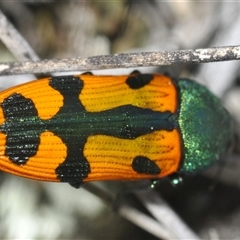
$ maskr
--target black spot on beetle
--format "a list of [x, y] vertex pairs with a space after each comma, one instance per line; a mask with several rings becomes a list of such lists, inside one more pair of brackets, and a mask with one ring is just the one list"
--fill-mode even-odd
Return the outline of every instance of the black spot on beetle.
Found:
[[132, 89], [139, 89], [150, 83], [151, 81], [154, 77], [152, 74], [141, 74], [137, 75], [129, 76], [126, 80], [126, 84]]
[[92, 76], [94, 74], [91, 72], [85, 72], [80, 75], [85, 75]]
[[24, 97], [20, 94], [15, 93], [4, 99], [1, 105], [5, 119], [5, 121], [0, 128], [1, 132], [6, 133], [6, 144], [5, 155], [14, 163], [20, 165], [25, 164], [29, 158], [33, 156], [37, 153], [40, 142], [40, 138], [39, 136], [43, 129], [42, 125], [42, 121], [38, 117], [37, 110], [32, 100]]
[[161, 170], [156, 163], [152, 161], [148, 158], [143, 156], [138, 156], [133, 159], [132, 166], [133, 170], [140, 174], [144, 174], [155, 175], [159, 174], [161, 171]]

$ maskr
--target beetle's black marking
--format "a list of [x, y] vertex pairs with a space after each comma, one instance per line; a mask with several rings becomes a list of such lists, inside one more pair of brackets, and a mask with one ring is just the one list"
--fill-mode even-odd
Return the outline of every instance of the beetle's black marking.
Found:
[[152, 161], [148, 158], [143, 156], [138, 156], [133, 159], [132, 166], [133, 170], [140, 174], [147, 174], [156, 175], [160, 173], [161, 171], [161, 170], [156, 163]]
[[[76, 187], [79, 187], [90, 172], [90, 165], [84, 155], [84, 147], [88, 137], [92, 135], [107, 135], [124, 139], [133, 139], [152, 132], [163, 129], [169, 131], [176, 127], [177, 124], [173, 117], [171, 112], [160, 112], [149, 109], [145, 109], [130, 105], [121, 106], [108, 110], [96, 112], [88, 112], [79, 100], [79, 96], [84, 86], [84, 82], [78, 77], [65, 76], [63, 77], [54, 77], [49, 81], [49, 85], [54, 89], [60, 92], [63, 97], [63, 104], [55, 116], [47, 120], [43, 120], [38, 117], [37, 109], [32, 101], [19, 94], [13, 94], [4, 100], [2, 105], [5, 121], [0, 128], [7, 136], [7, 149], [11, 149], [11, 153], [6, 149], [6, 155], [14, 162], [20, 164], [26, 163], [29, 158], [36, 154], [39, 144], [40, 134], [45, 131], [51, 131], [63, 141], [67, 148], [67, 156], [64, 162], [57, 167], [56, 173], [60, 181], [67, 182]], [[148, 160], [137, 157], [134, 161], [133, 167], [138, 171], [155, 175], [157, 171], [154, 163]]]
[[5, 155], [8, 156], [11, 161], [18, 165], [25, 164], [30, 157], [34, 156], [37, 152], [40, 141], [39, 135], [43, 130], [41, 120], [37, 116], [37, 111], [31, 99], [24, 98], [21, 94], [13, 94], [2, 102], [2, 107], [5, 119], [5, 121], [2, 125], [0, 129], [2, 132], [6, 134], [6, 146]]
[[85, 72], [80, 75], [88, 75], [92, 76], [94, 74], [91, 72]]
[[67, 147], [67, 156], [64, 162], [57, 167], [56, 172], [60, 180], [64, 182], [69, 182], [72, 186], [76, 187], [80, 187], [82, 184], [82, 180], [87, 177], [90, 172], [90, 166], [88, 162], [83, 153], [84, 147], [87, 137], [82, 128], [88, 127], [84, 125], [86, 120], [85, 118], [86, 110], [82, 105], [79, 100], [79, 94], [83, 87], [83, 81], [79, 81], [79, 78], [71, 77], [53, 77], [49, 83], [50, 86], [61, 93], [64, 98], [63, 106], [62, 106], [57, 114], [47, 122], [51, 125], [50, 130], [60, 137]]
[[137, 70], [135, 70], [131, 72], [130, 75], [135, 75], [133, 74], [138, 75], [136, 74], [141, 74], [141, 72]]
[[151, 81], [154, 77], [152, 74], [136, 74], [138, 75], [129, 76], [126, 80], [126, 84], [132, 89], [139, 89], [150, 83]]

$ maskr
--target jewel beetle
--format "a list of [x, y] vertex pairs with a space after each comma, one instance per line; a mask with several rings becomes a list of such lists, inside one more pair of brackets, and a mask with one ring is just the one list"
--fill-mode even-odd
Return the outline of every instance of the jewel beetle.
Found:
[[157, 74], [142, 74], [134, 72], [125, 76], [97, 76], [90, 74], [85, 74], [74, 76], [62, 76], [40, 79], [5, 90], [0, 93], [0, 170], [20, 176], [37, 180], [61, 182], [67, 182], [75, 187], [79, 187], [85, 182], [97, 180], [123, 180], [156, 179], [180, 172], [187, 173], [196, 173], [210, 166], [215, 162], [226, 152], [232, 139], [231, 118], [229, 114], [222, 106], [220, 102], [207, 88], [187, 79], [174, 80], [168, 76]]

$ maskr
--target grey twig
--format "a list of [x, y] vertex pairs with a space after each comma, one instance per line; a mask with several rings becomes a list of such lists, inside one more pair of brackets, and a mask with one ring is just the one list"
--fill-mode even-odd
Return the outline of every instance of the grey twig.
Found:
[[220, 47], [190, 50], [163, 51], [161, 52], [147, 52], [133, 53], [109, 55], [96, 56], [85, 58], [78, 57], [78, 58], [59, 59], [55, 59], [36, 61], [17, 62], [7, 63], [0, 63], [0, 75], [28, 74], [60, 72], [69, 71], [87, 71], [104, 69], [121, 68], [157, 66], [164, 65], [182, 64], [191, 63], [200, 63], [224, 61], [235, 60], [240, 60], [240, 45], [237, 46]]

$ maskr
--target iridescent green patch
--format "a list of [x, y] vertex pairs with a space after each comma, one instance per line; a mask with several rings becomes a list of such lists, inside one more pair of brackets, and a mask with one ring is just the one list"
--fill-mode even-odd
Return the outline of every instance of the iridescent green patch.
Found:
[[202, 170], [210, 166], [220, 158], [229, 148], [233, 135], [231, 118], [229, 114], [222, 106], [220, 100], [215, 97], [208, 89], [190, 80], [184, 79], [180, 79], [178, 83], [180, 90], [181, 105], [179, 115], [179, 124], [183, 138], [184, 148], [184, 159], [181, 171], [189, 173], [194, 173], [200, 170]]

